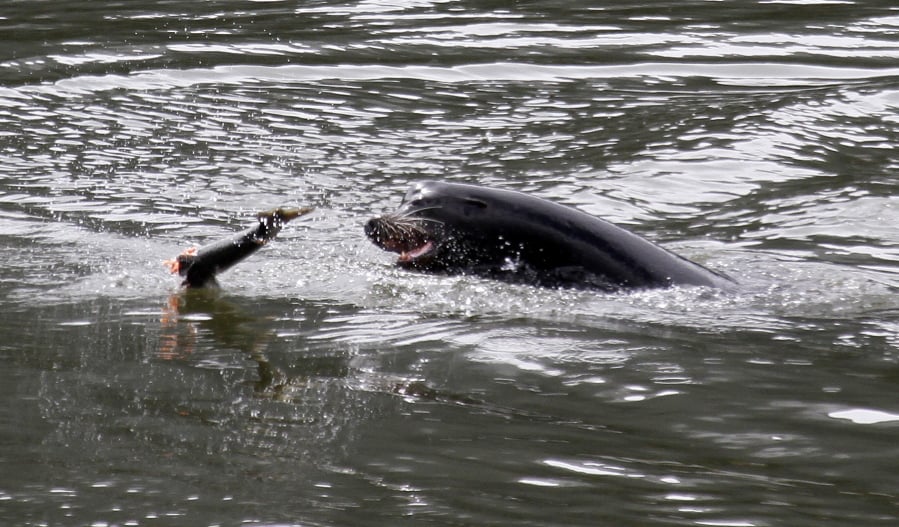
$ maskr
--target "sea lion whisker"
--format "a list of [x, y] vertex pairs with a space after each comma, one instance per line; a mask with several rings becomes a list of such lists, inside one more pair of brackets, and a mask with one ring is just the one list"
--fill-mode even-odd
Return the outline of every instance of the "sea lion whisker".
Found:
[[[399, 224], [419, 224], [428, 222], [439, 225], [444, 225], [445, 222], [434, 218], [420, 217], [409, 217], [410, 212], [409, 214], [397, 215], [389, 216], [393, 221]], [[429, 209], [418, 209], [421, 210], [431, 210]]]
[[440, 225], [444, 225], [442, 221], [430, 218], [416, 217], [409, 217], [406, 215], [387, 215], [382, 217], [383, 223], [389, 224], [392, 228], [401, 228], [420, 231], [420, 234], [424, 234], [425, 229], [421, 224], [428, 222]]
[[421, 226], [407, 223], [397, 223], [393, 225], [393, 227], [400, 237], [406, 238], [421, 237], [426, 236], [426, 231]]
[[390, 216], [384, 216], [377, 223], [377, 228], [379, 232], [378, 237], [383, 240], [392, 240], [396, 242], [409, 243], [427, 236], [426, 231], [415, 221], [408, 219], [402, 219]]
[[423, 223], [428, 222], [439, 225], [443, 225], [446, 223], [443, 221], [432, 218], [415, 218], [416, 221], [419, 222]]
[[389, 239], [394, 239], [400, 237], [400, 229], [395, 223], [391, 222], [382, 222], [381, 224], [383, 231], [382, 238]]

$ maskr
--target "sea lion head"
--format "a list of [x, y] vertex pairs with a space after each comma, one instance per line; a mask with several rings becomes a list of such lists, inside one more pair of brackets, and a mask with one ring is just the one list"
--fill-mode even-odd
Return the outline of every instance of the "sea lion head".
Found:
[[490, 201], [477, 197], [476, 187], [427, 182], [414, 184], [405, 195], [399, 208], [394, 212], [370, 219], [365, 226], [365, 233], [374, 244], [383, 249], [400, 254], [397, 263], [401, 267], [427, 271], [449, 271], [468, 268], [473, 264], [496, 260], [496, 252], [484, 249], [493, 245], [503, 245], [484, 239], [497, 237], [490, 229]]

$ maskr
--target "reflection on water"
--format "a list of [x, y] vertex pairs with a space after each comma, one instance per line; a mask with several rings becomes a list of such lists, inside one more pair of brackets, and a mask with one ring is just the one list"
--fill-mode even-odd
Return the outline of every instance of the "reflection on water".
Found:
[[[894, 372], [899, 344], [896, 213], [899, 22], [895, 9], [872, 2], [692, 2], [585, 6], [580, 3], [500, 6], [448, 1], [336, 3], [322, 0], [295, 6], [285, 2], [113, 4], [35, 1], [11, 4], [0, 15], [0, 323], [0, 346], [0, 521], [14, 525], [182, 525], [187, 524], [382, 525], [780, 525], [891, 525], [897, 520]], [[739, 279], [738, 294], [685, 289], [604, 295], [404, 272], [363, 237], [362, 225], [372, 215], [395, 209], [408, 183], [428, 178], [472, 182], [534, 193], [622, 224], [679, 253]], [[315, 204], [318, 212], [221, 277], [221, 292], [181, 292], [160, 263], [183, 249], [233, 235], [257, 209]]]

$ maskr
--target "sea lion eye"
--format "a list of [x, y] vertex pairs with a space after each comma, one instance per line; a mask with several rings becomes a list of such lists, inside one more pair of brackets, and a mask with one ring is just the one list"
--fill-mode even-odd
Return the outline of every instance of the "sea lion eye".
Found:
[[468, 197], [464, 199], [465, 204], [473, 206], [482, 209], [486, 209], [488, 206], [486, 202], [475, 198]]
[[422, 189], [420, 184], [417, 184], [408, 189], [406, 193], [404, 194], [400, 204], [401, 206], [414, 201], [422, 198], [425, 194]]

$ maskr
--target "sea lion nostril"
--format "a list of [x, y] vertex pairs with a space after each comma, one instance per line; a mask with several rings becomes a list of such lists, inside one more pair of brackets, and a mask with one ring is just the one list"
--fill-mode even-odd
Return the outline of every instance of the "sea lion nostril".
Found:
[[364, 228], [364, 232], [366, 236], [372, 239], [378, 238], [383, 229], [382, 224], [381, 218], [372, 218], [366, 222]]

